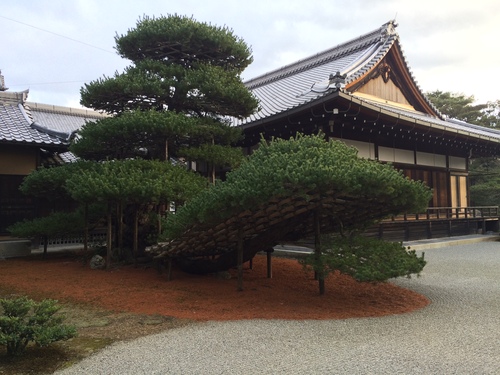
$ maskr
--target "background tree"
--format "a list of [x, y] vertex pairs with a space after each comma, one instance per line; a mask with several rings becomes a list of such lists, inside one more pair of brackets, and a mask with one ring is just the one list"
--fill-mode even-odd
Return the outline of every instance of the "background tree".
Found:
[[25, 194], [36, 198], [40, 201], [55, 202], [65, 202], [71, 209], [61, 212], [53, 210], [46, 216], [16, 223], [9, 228], [9, 232], [14, 236], [36, 239], [40, 238], [43, 242], [45, 256], [49, 239], [72, 236], [77, 237], [83, 235], [84, 250], [87, 254], [90, 227], [97, 226], [104, 212], [101, 205], [97, 204], [92, 200], [80, 206], [72, 198], [66, 186], [71, 177], [79, 175], [81, 171], [94, 167], [92, 162], [79, 161], [61, 166], [40, 168], [24, 178], [23, 182], [19, 189]]
[[43, 246], [43, 258], [46, 258], [48, 243], [49, 239], [53, 239], [62, 238], [68, 236], [77, 236], [82, 234], [84, 230], [84, 216], [79, 212], [65, 213], [59, 211], [48, 216], [36, 218], [32, 220], [27, 220], [16, 223], [7, 228], [12, 236], [24, 238], [37, 239], [41, 239]]
[[437, 91], [426, 93], [429, 98], [438, 109], [442, 113], [449, 117], [468, 122], [473, 123], [482, 115], [481, 111], [486, 107], [486, 104], [474, 104], [475, 100], [474, 96], [466, 96], [462, 94], [447, 92]]
[[[474, 124], [494, 128], [500, 128], [500, 100], [492, 101], [485, 104], [474, 104], [475, 100], [474, 96], [467, 96], [460, 94], [439, 91], [435, 91], [426, 94], [432, 102], [441, 112], [447, 116]], [[476, 206], [500, 206], [500, 161], [496, 158], [472, 158], [469, 168], [470, 175], [470, 195], [471, 205]]]

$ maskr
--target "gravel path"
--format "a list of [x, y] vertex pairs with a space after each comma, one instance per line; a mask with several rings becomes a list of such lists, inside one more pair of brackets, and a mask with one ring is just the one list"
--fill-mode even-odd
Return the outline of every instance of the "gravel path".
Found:
[[300, 374], [500, 374], [500, 242], [482, 242], [480, 243], [425, 250], [428, 263], [421, 278], [396, 280], [398, 284], [426, 295], [433, 302], [426, 308], [410, 314], [375, 318], [322, 321], [266, 321], [262, 320], [206, 323], [173, 330], [114, 345], [58, 374]]

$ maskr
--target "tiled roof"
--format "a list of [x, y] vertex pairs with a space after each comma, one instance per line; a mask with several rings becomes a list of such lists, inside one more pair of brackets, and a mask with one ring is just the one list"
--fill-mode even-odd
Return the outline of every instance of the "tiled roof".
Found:
[[368, 71], [385, 56], [398, 37], [395, 31], [395, 25], [392, 21], [383, 25], [376, 30], [360, 37], [318, 54], [246, 82], [244, 83], [260, 101], [260, 110], [249, 117], [238, 122], [241, 125], [269, 117], [306, 104], [328, 94], [333, 91], [338, 89], [331, 78], [338, 72], [345, 77], [345, 84], [353, 82]]
[[0, 142], [18, 143], [27, 144], [45, 145], [47, 146], [51, 145], [56, 146], [65, 144], [65, 142], [59, 137], [42, 132], [32, 127], [31, 119], [27, 116], [26, 112], [22, 104], [0, 103]]
[[69, 141], [74, 132], [80, 128], [88, 121], [94, 121], [105, 116], [90, 110], [77, 109], [25, 102], [28, 91], [19, 93], [13, 92], [0, 92], [0, 142], [31, 144], [43, 146], [63, 146], [69, 144]]
[[[500, 131], [486, 128], [447, 118], [441, 114], [423, 93], [413, 75], [402, 50], [394, 21], [390, 21], [374, 31], [325, 51], [245, 82], [246, 87], [254, 94], [259, 101], [259, 110], [252, 115], [242, 120], [234, 120], [235, 125], [240, 125], [245, 129], [291, 110], [303, 108], [319, 100], [324, 100], [330, 94], [337, 91], [343, 96], [357, 99], [366, 104], [377, 107], [398, 116], [402, 116], [426, 123], [440, 126], [449, 133], [457, 132], [479, 138], [488, 139], [497, 143], [500, 142]], [[356, 96], [356, 92], [348, 93], [343, 88], [355, 82], [369, 72], [387, 55], [391, 48], [397, 48], [411, 80], [421, 97], [439, 118], [422, 112], [409, 110], [385, 105], [377, 101], [372, 102]], [[337, 78], [341, 78], [342, 82], [339, 86]]]
[[78, 109], [27, 102], [24, 107], [28, 107], [36, 124], [40, 130], [56, 133], [68, 137], [81, 128], [88, 121], [93, 121], [107, 116], [91, 110], [82, 109]]
[[65, 163], [69, 163], [76, 162], [78, 159], [72, 152], [68, 151], [67, 152], [61, 153], [60, 152], [59, 156], [62, 160]]
[[53, 152], [40, 148], [40, 165], [47, 167], [63, 165], [68, 163], [72, 163], [77, 161], [78, 159], [75, 155], [68, 151], [66, 152]]

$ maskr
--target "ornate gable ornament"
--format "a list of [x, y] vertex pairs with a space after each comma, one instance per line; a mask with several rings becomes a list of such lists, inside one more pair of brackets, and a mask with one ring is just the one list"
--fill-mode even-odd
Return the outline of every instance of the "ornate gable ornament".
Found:
[[382, 76], [384, 83], [387, 83], [390, 79], [391, 69], [390, 65], [384, 62], [385, 63], [382, 63], [378, 70], [379, 74]]
[[5, 82], [4, 77], [1, 73], [1, 69], [0, 72], [0, 91], [5, 91], [9, 89], [6, 87], [5, 86]]

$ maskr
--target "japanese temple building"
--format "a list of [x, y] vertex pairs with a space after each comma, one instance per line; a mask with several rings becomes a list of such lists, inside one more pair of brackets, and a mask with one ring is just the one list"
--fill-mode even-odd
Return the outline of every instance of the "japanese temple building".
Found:
[[[259, 100], [259, 110], [247, 118], [234, 122], [243, 129], [245, 137], [241, 144], [249, 155], [257, 146], [262, 136], [269, 140], [273, 137], [288, 138], [299, 132], [305, 134], [323, 133], [327, 139], [337, 139], [357, 148], [360, 157], [392, 164], [410, 178], [425, 181], [433, 190], [433, 197], [426, 212], [405, 214], [385, 220], [370, 230], [368, 234], [392, 240], [409, 240], [460, 235], [481, 232], [498, 231], [499, 215], [497, 207], [471, 207], [469, 197], [468, 165], [471, 158], [500, 155], [500, 131], [447, 118], [436, 109], [419, 88], [403, 53], [394, 21], [390, 21], [374, 31], [325, 51], [250, 80], [245, 84]], [[67, 150], [73, 134], [88, 121], [94, 121], [105, 116], [90, 110], [67, 108], [26, 102], [28, 91], [8, 93], [0, 74], [0, 242], [8, 226], [19, 220], [36, 217], [40, 212], [40, 206], [20, 193], [18, 188], [24, 177], [39, 166], [67, 162], [72, 156]]]
[[268, 139], [273, 137], [288, 138], [299, 132], [305, 134], [324, 133], [327, 139], [338, 139], [358, 149], [359, 156], [392, 164], [410, 178], [425, 181], [433, 190], [433, 198], [425, 213], [409, 213], [386, 220], [372, 229], [372, 235], [394, 240], [408, 240], [459, 235], [498, 230], [498, 207], [470, 207], [469, 197], [468, 168], [470, 158], [500, 155], [500, 131], [447, 118], [436, 109], [419, 88], [403, 53], [394, 20], [390, 22], [365, 35], [248, 81], [246, 85], [261, 103], [258, 112], [236, 123], [243, 129], [245, 136], [242, 145], [249, 154], [258, 144], [261, 137]]
[[105, 116], [91, 110], [79, 109], [27, 102], [28, 90], [21, 92], [7, 92], [3, 82], [3, 78], [0, 74], [0, 240], [9, 239], [6, 228], [15, 222], [36, 217], [42, 214], [41, 210], [48, 209], [32, 198], [24, 195], [19, 191], [19, 187], [24, 177], [40, 166], [57, 165], [76, 159], [68, 150], [69, 143], [76, 130], [82, 127], [86, 121], [92, 121]]

